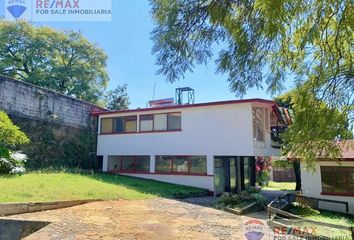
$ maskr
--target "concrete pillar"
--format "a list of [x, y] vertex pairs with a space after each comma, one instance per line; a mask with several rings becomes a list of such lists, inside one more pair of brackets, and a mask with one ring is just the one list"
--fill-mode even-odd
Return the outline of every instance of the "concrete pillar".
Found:
[[103, 165], [102, 170], [103, 172], [107, 172], [108, 170], [108, 157], [109, 156], [105, 155], [103, 157]]
[[214, 175], [214, 156], [212, 155], [208, 155], [207, 158], [207, 174], [210, 175]]
[[150, 158], [150, 173], [155, 173], [156, 166], [155, 161], [155, 155], [151, 155]]

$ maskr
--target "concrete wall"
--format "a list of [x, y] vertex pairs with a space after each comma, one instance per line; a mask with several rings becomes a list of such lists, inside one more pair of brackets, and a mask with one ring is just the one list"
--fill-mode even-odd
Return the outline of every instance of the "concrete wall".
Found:
[[188, 186], [198, 187], [199, 188], [207, 189], [210, 191], [214, 191], [214, 180], [213, 176], [196, 176], [180, 175], [158, 174], [121, 174], [124, 175], [141, 178], [150, 179], [176, 184]]
[[296, 182], [295, 173], [293, 169], [294, 168], [289, 168], [273, 167], [270, 173], [270, 180], [276, 182]]
[[[322, 190], [321, 181], [321, 177], [320, 166], [335, 166], [350, 167], [354, 167], [354, 162], [341, 162], [340, 165], [335, 161], [321, 161], [316, 163], [315, 172], [307, 171], [302, 165], [301, 171], [302, 185], [303, 195], [317, 198], [335, 200], [340, 201], [344, 201], [349, 203], [349, 209], [350, 213], [354, 214], [354, 196], [341, 196], [323, 195], [321, 194]], [[328, 208], [335, 206], [337, 209], [335, 210], [343, 210], [338, 208], [342, 206], [336, 206], [333, 204], [329, 204]]]
[[98, 109], [102, 109], [92, 104], [51, 91], [28, 83], [7, 78], [0, 76], [0, 109], [6, 112], [12, 120], [31, 140], [30, 144], [19, 146], [20, 150], [24, 152], [28, 157], [26, 168], [33, 169], [52, 167], [78, 167], [90, 168], [97, 165], [94, 158], [94, 154], [96, 147], [96, 136], [97, 122], [96, 117], [90, 117], [91, 110]]
[[90, 111], [98, 107], [92, 104], [73, 98], [42, 88], [33, 85], [25, 82], [7, 78], [0, 76], [0, 108], [11, 115], [20, 116], [27, 118], [39, 120], [50, 121], [62, 125], [80, 128], [89, 126], [90, 122]]

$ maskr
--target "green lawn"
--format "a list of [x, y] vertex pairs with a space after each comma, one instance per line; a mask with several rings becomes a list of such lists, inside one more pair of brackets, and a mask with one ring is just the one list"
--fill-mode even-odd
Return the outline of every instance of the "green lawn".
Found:
[[185, 195], [189, 195], [206, 193], [206, 190], [159, 182], [151, 180], [146, 180], [116, 175], [104, 174], [105, 173], [85, 174], [65, 173], [61, 172], [59, 173], [31, 173], [20, 176], [10, 176], [0, 177], [0, 202], [23, 202], [46, 201], [67, 200], [90, 199], [102, 199], [106, 200], [113, 199], [145, 199], [159, 196], [166, 197], [171, 197]]
[[[307, 206], [297, 205], [299, 206], [292, 206], [288, 211], [293, 214], [298, 215], [302, 217], [307, 219], [325, 223], [348, 227], [354, 227], [354, 217], [338, 213], [326, 211], [321, 211], [315, 210]], [[316, 230], [316, 234], [329, 237], [348, 237], [349, 240], [351, 236], [350, 231], [336, 228], [329, 227], [318, 224], [314, 225], [313, 223], [302, 222], [303, 227], [314, 227]]]
[[296, 183], [294, 182], [274, 182], [270, 181], [269, 184], [269, 186], [264, 186], [263, 185], [262, 190], [279, 190], [294, 191], [295, 189]]

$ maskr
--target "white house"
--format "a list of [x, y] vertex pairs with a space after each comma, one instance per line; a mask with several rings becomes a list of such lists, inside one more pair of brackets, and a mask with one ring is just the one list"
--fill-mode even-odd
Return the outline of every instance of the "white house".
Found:
[[91, 113], [99, 118], [99, 130], [97, 148], [97, 155], [103, 156], [103, 171], [178, 184], [204, 188], [217, 194], [226, 191], [240, 191], [255, 183], [255, 164], [254, 157], [259, 156], [278, 156], [280, 150], [272, 147], [271, 133], [270, 129], [277, 121], [272, 109], [274, 102], [269, 100], [259, 99], [248, 99], [185, 105], [165, 106], [121, 111], [97, 112]]
[[[344, 145], [342, 147], [342, 159], [320, 159], [316, 162], [315, 171], [306, 169], [303, 164], [301, 171], [302, 189], [303, 195], [323, 199], [347, 202], [350, 213], [354, 214], [354, 141], [349, 141]], [[345, 212], [344, 205], [342, 204], [330, 203], [325, 206], [321, 206], [321, 208]], [[325, 205], [325, 202], [321, 203]]]

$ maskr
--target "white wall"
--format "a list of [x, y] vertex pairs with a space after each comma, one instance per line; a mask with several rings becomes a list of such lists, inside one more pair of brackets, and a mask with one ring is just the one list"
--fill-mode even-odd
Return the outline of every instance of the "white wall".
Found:
[[[321, 195], [322, 188], [321, 183], [320, 165], [321, 166], [341, 166], [354, 167], [354, 162], [341, 162], [341, 165], [334, 161], [333, 162], [325, 161], [321, 161], [317, 163], [316, 164], [315, 172], [312, 172], [312, 170], [308, 171], [305, 169], [303, 165], [302, 164], [301, 171], [302, 185], [303, 195], [318, 198], [335, 200], [340, 201], [345, 201], [349, 203], [349, 210], [353, 215], [354, 213], [354, 197], [352, 196], [341, 196]], [[335, 204], [331, 204], [333, 208], [334, 205]], [[331, 206], [328, 206], [328, 208], [331, 207]], [[340, 206], [336, 206], [334, 207], [338, 207]]]
[[160, 181], [165, 182], [182, 185], [188, 186], [199, 187], [197, 188], [207, 189], [210, 191], [214, 191], [214, 180], [213, 176], [197, 176], [179, 175], [157, 174], [121, 174], [124, 175], [147, 179], [151, 179]]
[[[252, 142], [252, 120], [250, 103], [243, 104], [192, 108], [183, 108], [179, 110], [164, 110], [157, 112], [145, 112], [142, 114], [165, 113], [178, 111], [182, 111], [182, 132], [176, 132], [144, 133], [105, 135], [98, 135], [98, 155], [113, 155], [117, 154], [126, 155], [132, 155], [136, 154], [147, 155], [241, 155], [251, 156], [254, 152]], [[128, 116], [135, 113], [125, 113], [118, 116]], [[103, 117], [110, 117], [118, 115], [106, 115]]]

